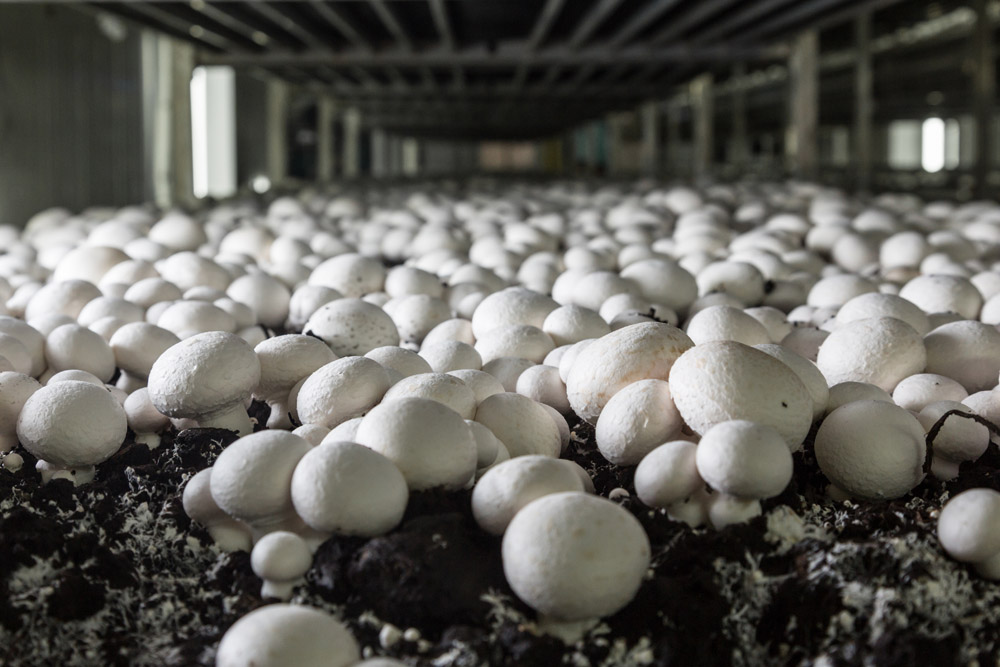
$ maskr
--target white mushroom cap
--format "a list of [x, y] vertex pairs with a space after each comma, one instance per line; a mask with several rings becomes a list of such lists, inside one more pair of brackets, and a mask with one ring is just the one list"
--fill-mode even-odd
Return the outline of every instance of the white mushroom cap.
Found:
[[488, 397], [492, 395], [505, 392], [505, 387], [498, 378], [491, 374], [480, 370], [464, 369], [453, 370], [447, 373], [463, 381], [473, 392], [476, 398], [477, 405]]
[[268, 402], [271, 406], [272, 412], [268, 422], [269, 428], [281, 428], [289, 425], [287, 401], [289, 393], [294, 385], [320, 368], [331, 362], [336, 360], [336, 356], [324, 342], [313, 337], [300, 334], [288, 334], [264, 340], [255, 347], [254, 351], [260, 363], [261, 373], [259, 382], [254, 391], [254, 397]]
[[17, 338], [28, 350], [31, 360], [31, 369], [27, 374], [37, 378], [45, 369], [46, 363], [44, 353], [45, 337], [39, 332], [22, 320], [12, 317], [0, 315], [0, 332]]
[[701, 501], [707, 511], [707, 519], [715, 529], [720, 530], [728, 525], [746, 522], [762, 513], [762, 508], [759, 500], [753, 499], [746, 499], [724, 493], [712, 494]]
[[208, 241], [202, 225], [187, 215], [178, 211], [170, 211], [150, 229], [148, 237], [149, 239], [174, 251], [195, 250]]
[[389, 371], [394, 371], [404, 378], [415, 375], [432, 372], [432, 367], [423, 357], [415, 352], [396, 346], [384, 346], [368, 351], [364, 356], [377, 362]]
[[122, 298], [116, 297], [102, 296], [92, 300], [85, 305], [77, 318], [78, 323], [84, 326], [90, 326], [95, 322], [105, 317], [112, 316], [130, 322], [142, 321], [145, 315], [145, 309]]
[[390, 301], [385, 305], [384, 309], [392, 318], [397, 328], [401, 340], [413, 344], [420, 344], [428, 333], [438, 325], [452, 318], [452, 312], [448, 304], [441, 299], [424, 294], [417, 294], [399, 297]]
[[387, 371], [378, 363], [365, 357], [346, 357], [327, 364], [310, 375], [303, 381], [295, 399], [297, 417], [303, 424], [312, 423], [332, 428], [347, 420], [364, 414], [380, 401], [391, 385]]
[[419, 354], [435, 372], [445, 373], [461, 369], [481, 370], [483, 361], [481, 356], [473, 346], [457, 340], [443, 340], [438, 342], [429, 344], [425, 343], [421, 346]]
[[511, 457], [535, 454], [554, 457], [558, 457], [561, 450], [561, 438], [557, 425], [543, 407], [530, 399], [515, 393], [506, 392], [488, 397], [480, 403], [474, 419], [490, 429], [504, 445]]
[[135, 440], [154, 446], [159, 445], [159, 439], [147, 437], [151, 434], [156, 434], [166, 430], [170, 427], [170, 421], [168, 417], [159, 412], [153, 404], [149, 396], [148, 389], [144, 387], [132, 392], [125, 400], [123, 404], [127, 419], [128, 425], [137, 435]]
[[899, 296], [880, 293], [866, 293], [853, 298], [840, 307], [836, 315], [836, 324], [841, 325], [861, 319], [881, 317], [891, 317], [904, 321], [922, 336], [928, 332], [930, 326], [926, 314], [912, 302]]
[[516, 393], [526, 396], [537, 402], [553, 408], [564, 415], [571, 411], [566, 392], [566, 387], [559, 375], [558, 368], [542, 364], [538, 364], [527, 369], [518, 377], [516, 385]]
[[780, 433], [791, 452], [799, 449], [808, 432], [812, 421], [813, 401], [808, 391], [796, 374], [784, 363], [756, 349], [731, 341], [714, 341], [691, 348], [677, 359], [669, 378], [669, 386], [674, 403], [682, 418], [693, 431], [702, 435], [719, 422], [742, 419], [773, 427]]
[[37, 389], [24, 403], [17, 421], [17, 433], [19, 441], [33, 456], [63, 468], [90, 467], [105, 461], [118, 451], [126, 436], [127, 422], [125, 413], [121, 405], [105, 388], [84, 382], [67, 381], [57, 383]]
[[[974, 420], [957, 415], [948, 417], [932, 442], [932, 473], [940, 479], [949, 480], [958, 476], [960, 462], [977, 460], [986, 450], [990, 442], [990, 431], [986, 426]], [[931, 403], [923, 408], [916, 417], [928, 433], [941, 416], [950, 411], [957, 410], [962, 414], [973, 415], [974, 411], [959, 402], [950, 400], [942, 400]]]
[[356, 434], [356, 441], [383, 455], [396, 465], [405, 478], [410, 490], [421, 490], [441, 486], [454, 489], [462, 487], [471, 480], [476, 470], [477, 456], [477, 445], [472, 431], [459, 414], [442, 404], [426, 398], [409, 397], [385, 402], [372, 409], [363, 419]]
[[695, 277], [671, 259], [653, 258], [631, 263], [620, 272], [621, 277], [628, 279], [638, 288], [640, 294], [653, 304], [661, 304], [679, 313], [684, 313], [698, 295], [698, 285]]
[[847, 381], [831, 386], [826, 410], [827, 414], [848, 403], [864, 400], [875, 400], [893, 404], [892, 396], [883, 389], [868, 383]]
[[813, 401], [813, 419], [817, 419], [825, 414], [829, 397], [829, 389], [826, 378], [814, 363], [782, 345], [778, 344], [766, 344], [754, 346], [759, 350], [764, 352], [788, 365], [794, 371], [808, 391]]
[[578, 342], [585, 339], [598, 338], [611, 332], [607, 322], [598, 312], [575, 304], [559, 306], [548, 314], [542, 324], [541, 329], [549, 335], [555, 345], [559, 346]]
[[294, 522], [295, 514], [291, 496], [291, 482], [294, 470], [302, 457], [313, 448], [303, 439], [286, 431], [266, 430], [240, 438], [223, 451], [214, 464], [211, 479], [211, 495], [220, 508], [230, 516], [251, 526], [257, 536], [281, 529]]
[[608, 402], [597, 421], [595, 435], [598, 448], [606, 460], [619, 465], [635, 465], [658, 446], [679, 436], [683, 422], [672, 400], [668, 383], [662, 380], [649, 379], [635, 382], [618, 391]]
[[61, 282], [52, 282], [39, 289], [30, 299], [25, 309], [24, 319], [29, 322], [45, 315], [52, 314], [59, 314], [75, 319], [86, 304], [90, 301], [101, 296], [100, 290], [92, 283], [80, 280], [68, 280]]
[[644, 379], [667, 379], [675, 360], [686, 350], [693, 346], [692, 341], [680, 330], [669, 325], [657, 323], [643, 323], [629, 326], [609, 334], [589, 344], [573, 359], [566, 382], [569, 402], [576, 414], [590, 423], [595, 423], [603, 408], [613, 395], [628, 384]]
[[729, 261], [720, 261], [709, 265], [697, 273], [696, 279], [700, 296], [704, 296], [710, 293], [723, 292], [736, 298], [745, 306], [754, 306], [761, 302], [765, 291], [764, 278], [760, 271], [753, 265], [745, 262]]
[[444, 294], [444, 289], [439, 278], [432, 273], [409, 266], [397, 266], [388, 270], [385, 280], [384, 289], [392, 298], [412, 294], [425, 294], [440, 298]]
[[957, 313], [965, 319], [974, 319], [978, 316], [983, 304], [983, 297], [976, 288], [966, 277], [949, 275], [920, 275], [907, 282], [900, 291], [899, 296], [911, 302], [927, 313], [943, 312], [948, 311]]
[[229, 516], [216, 504], [211, 494], [210, 482], [213, 467], [209, 467], [195, 474], [185, 485], [182, 497], [182, 503], [185, 513], [191, 520], [204, 526], [217, 545], [225, 551], [251, 550], [250, 528]]
[[399, 469], [387, 458], [367, 447], [349, 442], [327, 442], [309, 451], [299, 462], [291, 481], [291, 495], [297, 513], [313, 530], [370, 537], [386, 533], [398, 525], [404, 514], [408, 498], [407, 483]]
[[642, 526], [630, 513], [611, 501], [581, 492], [566, 492], [547, 495], [524, 506], [509, 524], [503, 539], [502, 552], [504, 572], [510, 585], [519, 598], [543, 615], [565, 621], [581, 620], [610, 615], [625, 606], [637, 593], [650, 562], [650, 544]]
[[13, 450], [18, 444], [16, 429], [18, 417], [25, 403], [42, 386], [35, 379], [25, 374], [9, 371], [2, 371], [0, 375], [0, 452], [7, 452]]
[[349, 298], [358, 298], [367, 294], [382, 290], [386, 276], [386, 270], [380, 261], [353, 253], [345, 253], [326, 260], [314, 268], [309, 280], [309, 285], [318, 285], [332, 288]]
[[575, 470], [566, 465], [564, 461], [544, 456], [530, 455], [508, 460], [493, 467], [483, 475], [474, 488], [472, 496], [472, 511], [477, 524], [484, 530], [494, 535], [502, 535], [518, 511], [532, 501], [549, 494], [567, 491], [584, 491], [583, 483]]
[[792, 331], [793, 327], [786, 317], [785, 313], [777, 308], [769, 306], [758, 306], [760, 307], [748, 308], [742, 312], [752, 317], [762, 324], [767, 331], [772, 343], [779, 343]]
[[303, 424], [292, 431], [293, 434], [303, 438], [314, 447], [318, 446], [330, 432], [330, 429], [324, 426], [316, 424]]
[[975, 564], [980, 573], [992, 579], [1000, 578], [996, 563], [1000, 550], [1000, 492], [987, 488], [975, 488], [960, 493], [948, 501], [941, 510], [938, 520], [937, 533], [942, 546], [949, 555], [956, 560]]
[[430, 399], [442, 403], [459, 414], [465, 419], [471, 419], [475, 414], [478, 402], [474, 393], [462, 380], [449, 374], [441, 373], [423, 373], [401, 379], [384, 394], [383, 402], [406, 397], [417, 397]]
[[291, 665], [298, 667], [348, 667], [360, 661], [360, 652], [357, 644], [347, 628], [330, 614], [316, 609], [286, 604], [274, 604], [259, 608], [242, 617], [227, 630], [220, 643], [216, 657], [216, 667], [287, 667]]
[[533, 361], [526, 359], [514, 357], [500, 357], [484, 364], [482, 371], [487, 373], [496, 378], [507, 392], [515, 392], [518, 379], [523, 372], [536, 365]]
[[253, 429], [244, 406], [260, 379], [260, 364], [252, 348], [238, 336], [224, 332], [208, 332], [188, 338], [167, 349], [154, 363], [150, 372], [148, 384], [150, 398], [158, 410], [169, 417], [193, 419], [202, 427], [230, 428], [244, 435]]
[[551, 338], [539, 328], [534, 326], [521, 324], [513, 324], [493, 328], [477, 338], [475, 349], [481, 357], [484, 363], [503, 357], [512, 357], [528, 359], [539, 364], [544, 358], [555, 346]]
[[77, 324], [65, 324], [54, 329], [46, 338], [46, 358], [49, 370], [54, 372], [70, 369], [84, 370], [94, 374], [104, 382], [109, 381], [115, 372], [115, 360], [114, 355], [107, 341], [97, 333]]
[[786, 337], [781, 340], [780, 344], [786, 347], [797, 354], [813, 362], [817, 361], [819, 348], [829, 335], [827, 331], [810, 326], [800, 326], [793, 329]]
[[301, 330], [316, 310], [328, 303], [344, 297], [341, 293], [331, 288], [317, 285], [301, 285], [292, 293], [289, 304], [288, 324], [292, 329]]
[[817, 365], [830, 384], [848, 381], [859, 381], [874, 384], [890, 393], [903, 378], [923, 371], [928, 358], [921, 336], [908, 324], [895, 318], [872, 318], [850, 322], [836, 328], [820, 347], [817, 359]]
[[477, 450], [477, 470], [482, 470], [496, 463], [499, 452], [503, 445], [495, 435], [485, 426], [480, 423], [473, 420], [466, 420], [466, 422], [471, 428], [476, 442]]
[[933, 328], [924, 338], [927, 355], [926, 371], [951, 378], [962, 384], [968, 392], [973, 392], [996, 387], [1000, 371], [1000, 332], [996, 327], [973, 321], [956, 321]]
[[673, 440], [660, 445], [647, 454], [636, 468], [634, 482], [637, 495], [642, 502], [650, 507], [667, 508], [686, 499], [695, 494], [704, 484], [698, 472], [696, 461], [697, 444], [684, 440]]
[[59, 282], [71, 280], [80, 280], [89, 282], [96, 285], [100, 282], [102, 277], [115, 265], [129, 259], [128, 255], [116, 248], [96, 245], [82, 245], [71, 250], [63, 256], [55, 268], [52, 278], [53, 282]]
[[524, 324], [541, 328], [548, 314], [557, 308], [559, 304], [549, 297], [534, 291], [518, 287], [511, 287], [489, 295], [478, 305], [471, 319], [473, 333], [477, 340], [493, 329], [507, 325]]
[[873, 400], [861, 400], [846, 404], [832, 411], [821, 424], [815, 439], [816, 458], [822, 472], [840, 490], [851, 496], [869, 499], [889, 499], [901, 497], [917, 486], [924, 477], [923, 468], [926, 450], [924, 429], [912, 413], [889, 402]]
[[30, 353], [26, 346], [17, 337], [8, 334], [0, 333], [0, 356], [7, 360], [11, 365], [13, 370], [19, 373], [29, 374], [32, 369], [33, 363]]
[[399, 333], [391, 317], [380, 308], [360, 299], [346, 298], [330, 302], [317, 309], [309, 318], [302, 331], [322, 338], [338, 356], [357, 355], [364, 354], [373, 349], [389, 345], [398, 345], [400, 341]]
[[144, 322], [136, 322], [123, 325], [111, 336], [110, 343], [116, 365], [125, 372], [142, 379], [147, 379], [155, 361], [168, 349], [181, 341], [174, 333], [155, 325]]
[[227, 270], [212, 260], [189, 251], [183, 251], [172, 255], [156, 263], [156, 267], [161, 276], [168, 276], [183, 292], [194, 287], [209, 287], [217, 290], [224, 291], [232, 281], [232, 276]]
[[128, 301], [147, 309], [157, 303], [181, 300], [183, 293], [180, 288], [173, 283], [158, 277], [142, 279], [129, 287], [123, 297]]
[[705, 308], [696, 313], [687, 324], [685, 331], [694, 343], [698, 344], [714, 340], [734, 340], [751, 346], [771, 342], [771, 337], [767, 329], [757, 320], [740, 309], [730, 306], [720, 305]]
[[461, 318], [452, 318], [438, 324], [425, 336], [422, 342], [422, 349], [446, 341], [456, 341], [464, 343], [471, 346], [475, 344], [475, 338], [472, 332], [471, 321]]
[[286, 600], [290, 598], [294, 586], [302, 582], [305, 574], [312, 565], [312, 554], [306, 541], [296, 533], [285, 531], [275, 531], [263, 536], [254, 544], [251, 554], [251, 566], [255, 574], [264, 581], [261, 596]]
[[938, 401], [962, 401], [969, 395], [963, 386], [953, 379], [933, 373], [918, 373], [903, 379], [892, 392], [892, 399], [897, 405], [911, 411], [918, 412], [928, 405]]
[[743, 499], [762, 499], [779, 495], [792, 479], [793, 461], [789, 450], [780, 434], [769, 426], [743, 420], [734, 420], [717, 424], [704, 433], [697, 447], [696, 461], [699, 474], [710, 486], [718, 491]]
[[877, 287], [875, 283], [858, 275], [850, 274], [842, 274], [824, 277], [813, 285], [807, 296], [807, 304], [816, 307], [841, 306], [857, 296], [868, 293], [877, 292]]

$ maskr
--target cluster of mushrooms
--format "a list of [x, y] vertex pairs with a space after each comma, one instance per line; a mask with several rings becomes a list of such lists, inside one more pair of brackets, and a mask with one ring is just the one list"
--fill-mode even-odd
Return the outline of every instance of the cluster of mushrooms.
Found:
[[[959, 205], [890, 194], [863, 202], [833, 190], [801, 183], [689, 187], [557, 184], [395, 189], [332, 195], [313, 190], [275, 199], [262, 211], [255, 202], [233, 201], [193, 215], [138, 208], [42, 211], [23, 228], [0, 229], [0, 451], [7, 474], [24, 474], [18, 445], [37, 457], [40, 476], [86, 483], [132, 432], [151, 448], [169, 428], [224, 427], [242, 436], [183, 486], [183, 508], [225, 550], [248, 549], [264, 596], [287, 601], [310, 568], [315, 549], [332, 534], [378, 536], [401, 522], [411, 490], [472, 488], [472, 512], [481, 529], [502, 538], [503, 569], [513, 591], [538, 613], [540, 627], [559, 634], [616, 612], [633, 599], [650, 565], [650, 543], [639, 521], [612, 499], [598, 497], [586, 470], [560, 456], [571, 442], [568, 414], [594, 425], [596, 446], [611, 464], [635, 467], [635, 490], [641, 502], [693, 527], [719, 528], [761, 515], [761, 500], [780, 495], [793, 477], [793, 457], [817, 423], [813, 448], [833, 502], [849, 498], [883, 500], [904, 497], [925, 478], [926, 432], [935, 427], [930, 473], [947, 481], [992, 442], [986, 422], [1000, 422], [1000, 204], [981, 202]], [[219, 644], [218, 665], [394, 665], [384, 657], [364, 661], [347, 628], [326, 612], [284, 603], [265, 606], [237, 621]], [[987, 577], [1000, 578], [1000, 493], [978, 488], [956, 496], [940, 512], [939, 535], [943, 549]], [[270, 419], [256, 428], [246, 409], [253, 398], [270, 404]]]

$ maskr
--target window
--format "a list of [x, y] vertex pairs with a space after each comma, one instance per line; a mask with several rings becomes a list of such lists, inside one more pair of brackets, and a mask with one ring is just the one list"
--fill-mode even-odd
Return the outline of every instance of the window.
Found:
[[190, 85], [192, 132], [192, 169], [194, 194], [198, 197], [228, 197], [236, 191], [236, 134], [235, 79], [234, 71], [228, 67], [199, 67], [194, 70]]
[[940, 118], [928, 118], [923, 122], [921, 130], [921, 165], [924, 170], [930, 173], [941, 171], [945, 167], [946, 149], [946, 123]]

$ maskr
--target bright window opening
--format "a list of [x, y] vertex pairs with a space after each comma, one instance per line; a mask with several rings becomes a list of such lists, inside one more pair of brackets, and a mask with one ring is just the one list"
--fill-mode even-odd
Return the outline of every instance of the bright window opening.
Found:
[[917, 169], [921, 167], [921, 139], [922, 127], [919, 121], [902, 120], [890, 122], [888, 126], [888, 165], [895, 169]]
[[930, 173], [936, 173], [945, 167], [945, 122], [940, 118], [928, 118], [923, 123], [921, 133], [921, 165], [924, 170]]
[[231, 67], [199, 67], [194, 70], [190, 86], [192, 125], [192, 170], [194, 195], [200, 198], [208, 196], [220, 198], [232, 195], [237, 190], [236, 150], [235, 75]]

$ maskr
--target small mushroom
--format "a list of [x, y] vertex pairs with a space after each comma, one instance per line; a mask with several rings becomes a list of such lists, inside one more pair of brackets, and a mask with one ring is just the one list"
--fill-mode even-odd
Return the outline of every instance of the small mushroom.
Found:
[[379, 347], [399, 344], [400, 336], [395, 324], [390, 316], [377, 306], [357, 298], [345, 298], [330, 302], [320, 307], [310, 316], [303, 329], [304, 333], [317, 336], [327, 343], [337, 356], [361, 355]]
[[584, 486], [578, 474], [561, 460], [543, 456], [530, 455], [514, 458], [494, 466], [477, 481], [472, 493], [472, 511], [477, 524], [484, 530], [494, 535], [502, 535], [517, 512], [532, 501], [549, 494], [567, 491], [584, 491]]
[[242, 435], [252, 433], [253, 427], [244, 405], [260, 380], [260, 363], [252, 348], [235, 334], [217, 331], [199, 334], [183, 340], [167, 349], [152, 365], [148, 381], [149, 396], [157, 410], [170, 417], [195, 420], [199, 426], [231, 429]]
[[455, 411], [465, 419], [471, 419], [476, 414], [477, 402], [474, 392], [460, 379], [452, 375], [444, 373], [422, 373], [404, 378], [386, 391], [382, 402], [386, 402], [405, 397], [417, 397], [430, 399], [439, 402]]
[[559, 456], [561, 449], [561, 437], [557, 425], [541, 405], [530, 399], [518, 394], [507, 392], [490, 396], [480, 403], [475, 414], [475, 420], [490, 429], [503, 444], [511, 457], [533, 454], [555, 457]]
[[216, 667], [290, 667], [349, 667], [360, 661], [360, 650], [349, 630], [331, 615], [318, 609], [287, 604], [272, 604], [257, 609], [242, 617], [228, 629], [220, 642], [216, 656]]
[[931, 471], [937, 478], [947, 481], [957, 478], [961, 462], [976, 460], [985, 452], [990, 442], [990, 431], [986, 426], [972, 419], [960, 415], [975, 415], [971, 409], [957, 401], [944, 400], [934, 402], [924, 407], [916, 417], [928, 433], [936, 423], [945, 413], [957, 410], [959, 414], [949, 416], [933, 438]]
[[620, 465], [636, 465], [649, 453], [663, 443], [673, 439], [680, 435], [683, 422], [672, 400], [668, 383], [663, 380], [649, 379], [635, 382], [618, 391], [608, 402], [597, 421], [595, 436], [598, 448], [607, 461]]
[[614, 502], [579, 491], [549, 494], [525, 505], [507, 526], [502, 545], [503, 569], [508, 582], [517, 596], [541, 615], [557, 621], [583, 621], [608, 616], [625, 606], [637, 593], [650, 562], [650, 546], [648, 538], [637, 518]]
[[154, 449], [160, 445], [160, 434], [168, 429], [171, 423], [168, 417], [157, 410], [149, 396], [148, 388], [143, 387], [132, 392], [125, 400], [123, 404], [129, 426], [135, 433], [135, 442], [147, 445], [150, 449]]
[[58, 470], [69, 471], [75, 484], [87, 483], [93, 479], [94, 467], [111, 457], [121, 446], [127, 434], [127, 420], [123, 408], [107, 389], [87, 382], [67, 381], [46, 386], [34, 391], [24, 404], [17, 419], [17, 439], [33, 456]]
[[217, 505], [211, 494], [210, 485], [212, 466], [200, 471], [188, 480], [182, 495], [182, 505], [187, 516], [193, 521], [203, 526], [208, 532], [218, 547], [225, 551], [250, 551], [252, 543], [249, 526], [231, 517]]
[[42, 387], [36, 380], [28, 375], [11, 371], [0, 372], [0, 453], [9, 452], [18, 446], [17, 427], [18, 417], [24, 405], [31, 396]]
[[668, 516], [676, 520], [684, 520], [694, 527], [701, 524], [704, 520], [703, 511], [695, 522], [689, 521], [690, 517], [684, 506], [688, 500], [694, 497], [705, 485], [698, 471], [696, 461], [697, 444], [684, 440], [674, 440], [665, 443], [649, 452], [640, 462], [635, 471], [634, 481], [636, 493], [641, 501], [648, 506], [667, 510]]
[[921, 336], [909, 325], [899, 319], [883, 317], [852, 321], [837, 327], [820, 346], [816, 362], [819, 369], [831, 384], [847, 381], [859, 381], [874, 384], [890, 393], [903, 378], [922, 372], [927, 364], [928, 356]]
[[387, 533], [398, 525], [402, 518], [408, 501], [408, 487], [404, 476], [390, 460], [372, 449], [354, 442], [324, 442], [304, 455], [296, 467], [291, 484], [291, 494], [296, 513], [315, 531], [371, 537]]
[[390, 385], [389, 374], [379, 363], [365, 357], [352, 356], [338, 359], [323, 366], [311, 374], [302, 383], [296, 395], [294, 387], [289, 396], [289, 402], [295, 401], [297, 419], [304, 424], [318, 424], [332, 429], [342, 422], [365, 414], [381, 401]]
[[312, 554], [306, 541], [296, 533], [285, 531], [275, 531], [263, 536], [254, 544], [251, 554], [251, 566], [255, 574], [262, 579], [261, 597], [287, 600], [291, 598], [294, 587], [304, 582], [304, 576], [312, 564]]
[[994, 580], [1000, 579], [1000, 492], [987, 488], [973, 488], [960, 493], [949, 500], [941, 510], [938, 519], [937, 533], [940, 543], [949, 556], [961, 562], [971, 563], [981, 576]]
[[300, 334], [288, 334], [264, 340], [255, 347], [254, 351], [260, 363], [261, 373], [259, 382], [254, 390], [254, 397], [267, 402], [271, 410], [267, 424], [268, 428], [287, 428], [291, 426], [288, 403], [289, 393], [294, 385], [328, 363], [336, 360], [336, 356], [324, 342], [313, 337]]

